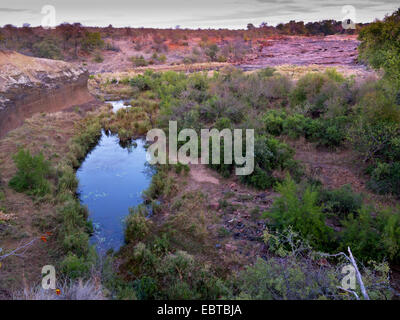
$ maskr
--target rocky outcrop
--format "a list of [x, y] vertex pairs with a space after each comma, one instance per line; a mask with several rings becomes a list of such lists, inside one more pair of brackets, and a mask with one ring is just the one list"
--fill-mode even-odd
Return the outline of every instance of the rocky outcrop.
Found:
[[56, 112], [76, 105], [80, 105], [88, 102], [94, 99], [90, 94], [87, 88], [88, 72], [83, 68], [61, 61], [30, 57], [14, 52], [4, 51], [0, 51], [0, 137], [4, 136], [7, 132], [21, 125], [25, 119], [30, 117], [34, 114], [40, 112]]

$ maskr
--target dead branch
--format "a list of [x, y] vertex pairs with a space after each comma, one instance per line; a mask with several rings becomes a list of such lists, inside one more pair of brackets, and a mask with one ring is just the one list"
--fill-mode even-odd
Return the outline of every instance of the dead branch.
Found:
[[359, 282], [361, 291], [365, 300], [370, 300], [364, 285], [361, 274], [359, 271], [355, 260], [350, 249], [350, 247], [348, 247], [348, 251], [350, 256], [350, 259], [352, 264], [355, 269], [358, 282]]
[[[24, 255], [28, 248], [32, 246], [36, 241], [40, 239], [40, 237], [36, 238], [35, 238], [24, 244], [19, 246], [15, 249], [8, 253], [0, 256], [0, 261], [4, 260], [5, 259], [10, 256], [17, 256], [21, 257]], [[1, 253], [1, 249], [0, 247], [0, 251]]]

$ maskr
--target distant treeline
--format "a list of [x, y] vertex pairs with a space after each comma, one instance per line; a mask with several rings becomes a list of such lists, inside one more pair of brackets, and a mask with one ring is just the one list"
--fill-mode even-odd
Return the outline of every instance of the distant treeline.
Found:
[[[275, 27], [263, 23], [257, 27], [252, 24], [248, 24], [246, 29], [239, 30], [221, 29], [182, 29], [178, 28], [172, 29], [137, 28], [116, 28], [111, 25], [107, 27], [86, 27], [79, 23], [63, 23], [52, 29], [47, 29], [40, 27], [30, 27], [27, 23], [22, 27], [16, 27], [9, 24], [0, 28], [0, 48], [20, 51], [24, 53], [31, 53], [40, 56], [41, 51], [52, 51], [54, 58], [58, 58], [69, 49], [72, 53], [66, 55], [70, 57], [77, 56], [79, 50], [90, 51], [107, 45], [102, 39], [112, 39], [116, 40], [126, 37], [131, 37], [133, 41], [137, 40], [142, 41], [148, 39], [159, 45], [167, 41], [179, 45], [187, 45], [187, 41], [194, 38], [199, 38], [203, 41], [211, 40], [218, 42], [231, 39], [249, 41], [269, 36], [294, 35], [315, 35], [356, 34], [364, 24], [358, 24], [356, 29], [343, 29], [342, 22], [333, 20], [324, 20], [324, 21], [308, 23], [292, 21], [279, 24]], [[105, 49], [116, 49], [109, 46]]]

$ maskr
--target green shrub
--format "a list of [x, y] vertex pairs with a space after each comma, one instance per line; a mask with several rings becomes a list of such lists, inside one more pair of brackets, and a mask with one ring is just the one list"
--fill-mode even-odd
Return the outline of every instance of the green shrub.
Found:
[[253, 173], [240, 177], [241, 181], [254, 187], [260, 189], [264, 189], [272, 187], [276, 181], [272, 174], [274, 170], [278, 169], [279, 170], [287, 169], [292, 163], [294, 152], [289, 146], [272, 137], [257, 136], [254, 145], [254, 161], [255, 165]]
[[351, 213], [356, 214], [361, 209], [363, 201], [362, 195], [353, 192], [350, 185], [345, 185], [339, 189], [331, 190], [322, 190], [319, 194], [319, 203], [323, 206], [325, 210], [338, 216], [342, 218], [346, 216]]
[[44, 159], [43, 153], [33, 156], [31, 155], [29, 150], [21, 150], [13, 156], [13, 159], [18, 171], [14, 177], [10, 180], [9, 185], [18, 192], [24, 192], [31, 195], [38, 196], [43, 196], [51, 191], [51, 186], [47, 178], [50, 178], [51, 170], [50, 163]]
[[342, 223], [343, 225], [343, 229], [340, 233], [340, 242], [339, 249], [345, 252], [347, 251], [347, 247], [350, 247], [354, 256], [364, 261], [371, 259], [376, 261], [380, 261], [384, 258], [385, 254], [384, 248], [380, 234], [375, 221], [371, 214], [371, 208], [363, 207], [356, 216], [354, 214], [350, 213]]
[[283, 124], [287, 116], [285, 112], [284, 111], [274, 110], [269, 110], [263, 117], [263, 121], [265, 125], [265, 128], [266, 132], [273, 135], [278, 136], [283, 132]]
[[316, 125], [321, 129], [318, 131], [314, 131], [312, 138], [317, 141], [319, 145], [327, 147], [338, 147], [343, 143], [347, 136], [347, 128], [348, 119], [345, 117], [337, 117], [333, 119], [315, 120], [320, 122], [320, 125]]
[[350, 87], [348, 82], [344, 82], [344, 78], [335, 71], [331, 70], [328, 70], [324, 73], [309, 73], [299, 79], [294, 90], [290, 93], [290, 102], [292, 107], [300, 108], [300, 110], [307, 112], [308, 115], [314, 118], [320, 117], [326, 113], [330, 113], [333, 117], [347, 112], [348, 96], [350, 92]]
[[217, 120], [215, 124], [215, 128], [220, 131], [227, 128], [228, 129], [230, 129], [232, 126], [231, 120], [229, 118], [223, 117], [218, 119]]
[[81, 278], [87, 275], [90, 270], [90, 267], [83, 257], [77, 257], [76, 255], [69, 253], [64, 259], [61, 263], [61, 269], [62, 271], [68, 278], [73, 279]]
[[205, 54], [209, 57], [211, 61], [216, 61], [217, 59], [217, 54], [219, 50], [219, 48], [216, 44], [212, 44], [208, 46], [207, 46], [205, 50]]
[[400, 213], [399, 208], [395, 209], [385, 209], [378, 213], [377, 218], [379, 227], [381, 231], [381, 235], [383, 246], [385, 249], [385, 254], [388, 260], [394, 263], [400, 263]]
[[317, 203], [318, 193], [309, 187], [304, 191], [300, 191], [298, 187], [292, 179], [288, 176], [283, 183], [278, 183], [276, 190], [282, 195], [275, 200], [272, 208], [263, 215], [269, 219], [269, 224], [279, 231], [286, 229], [292, 225], [293, 230], [299, 232], [302, 237], [310, 242], [315, 248], [323, 250], [329, 249], [333, 245], [332, 236], [332, 229], [328, 227], [325, 223], [326, 218], [321, 208]]
[[75, 192], [78, 186], [78, 181], [75, 174], [74, 170], [70, 167], [64, 167], [61, 172], [61, 175], [58, 180], [58, 192], [61, 193], [66, 191]]
[[380, 194], [393, 194], [400, 198], [400, 162], [388, 163], [383, 163], [379, 162], [376, 167], [372, 172], [370, 181], [368, 182], [368, 186], [374, 191]]
[[[133, 255], [130, 257], [128, 267], [132, 275], [137, 276], [134, 285], [136, 296], [140, 299], [171, 299], [175, 300], [188, 299], [216, 299], [227, 293], [227, 289], [222, 281], [216, 277], [210, 269], [205, 267], [192, 256], [183, 251], [178, 251], [174, 253], [168, 253], [166, 248], [160, 250], [159, 241], [157, 238], [152, 242], [147, 245], [141, 242], [134, 247]], [[165, 243], [165, 239], [161, 242]]]
[[249, 175], [240, 176], [240, 180], [241, 182], [249, 185], [261, 190], [266, 190], [264, 189], [271, 188], [276, 183], [276, 179], [273, 177], [271, 173], [268, 173], [260, 168], [261, 167], [256, 166], [254, 169], [253, 173]]
[[62, 56], [60, 47], [58, 42], [54, 39], [50, 38], [47, 38], [43, 40], [34, 44], [32, 48], [33, 51], [35, 55], [42, 58], [55, 59], [62, 59]]
[[156, 298], [159, 291], [156, 280], [151, 277], [147, 276], [144, 276], [134, 281], [134, 287], [136, 295], [136, 297], [140, 300], [151, 300]]
[[161, 169], [153, 175], [149, 188], [142, 193], [146, 201], [154, 199], [164, 198], [168, 198], [173, 195], [176, 191], [176, 187], [174, 179], [171, 177], [169, 177], [167, 172]]
[[385, 75], [395, 86], [400, 87], [400, 47], [398, 37], [400, 26], [399, 18], [400, 14], [400, 10], [399, 9], [391, 15], [386, 16], [382, 21], [376, 21], [363, 28], [360, 31], [359, 38], [361, 42], [359, 49], [360, 54], [359, 59], [367, 62], [375, 68], [383, 68], [385, 72]]
[[146, 207], [144, 205], [140, 205], [134, 208], [130, 208], [130, 214], [126, 217], [125, 224], [125, 240], [127, 243], [131, 242], [135, 242], [143, 240], [148, 235], [150, 231], [151, 223], [146, 217], [148, 214]]
[[100, 32], [86, 32], [81, 42], [82, 48], [84, 50], [89, 52], [94, 50], [98, 48], [103, 48], [104, 46], [104, 41], [102, 40]]
[[266, 261], [258, 257], [254, 265], [248, 266], [240, 274], [238, 282], [239, 286], [239, 298], [243, 299], [260, 300], [288, 300], [331, 299], [338, 298], [337, 286], [339, 282], [336, 275], [333, 270], [327, 269], [314, 269], [311, 263], [292, 258], [288, 258], [284, 260], [277, 258], [270, 258]]
[[308, 99], [311, 99], [318, 95], [323, 85], [326, 81], [326, 78], [322, 74], [318, 73], [309, 73], [299, 79], [295, 88], [292, 92], [290, 96], [290, 101], [292, 106], [303, 105], [307, 102]]
[[298, 137], [303, 135], [306, 121], [306, 119], [303, 115], [299, 114], [295, 114], [293, 115], [287, 116], [287, 118], [283, 120], [282, 127], [283, 130], [289, 137], [294, 138], [298, 138]]
[[380, 159], [385, 162], [400, 161], [400, 142], [399, 125], [395, 123], [370, 123], [363, 120], [358, 120], [349, 131], [350, 141], [355, 149], [363, 156], [364, 161], [372, 161]]
[[183, 251], [178, 251], [174, 254], [170, 254], [165, 257], [159, 265], [157, 269], [157, 273], [162, 281], [160, 286], [164, 299], [180, 300], [187, 299], [193, 300], [198, 299], [217, 299], [221, 296], [227, 294], [227, 290], [223, 282], [217, 278], [208, 270], [195, 260], [194, 257]]

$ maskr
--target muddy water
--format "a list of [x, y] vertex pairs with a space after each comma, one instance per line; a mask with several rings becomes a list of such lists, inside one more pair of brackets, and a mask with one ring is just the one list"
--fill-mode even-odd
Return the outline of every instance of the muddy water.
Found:
[[129, 213], [129, 208], [137, 205], [142, 202], [141, 192], [148, 188], [151, 178], [151, 173], [149, 168], [146, 164], [146, 153], [143, 140], [134, 140], [132, 146], [123, 148], [125, 147], [120, 146], [117, 136], [108, 136], [103, 132], [101, 139], [97, 145], [86, 158], [77, 172], [77, 176], [79, 180], [79, 185], [78, 190], [80, 195], [81, 203], [88, 206], [89, 212], [89, 219], [92, 220], [95, 227], [95, 232], [91, 239], [91, 243], [96, 245], [101, 252], [110, 249], [118, 250], [124, 241], [123, 231], [124, 229], [124, 219]]

